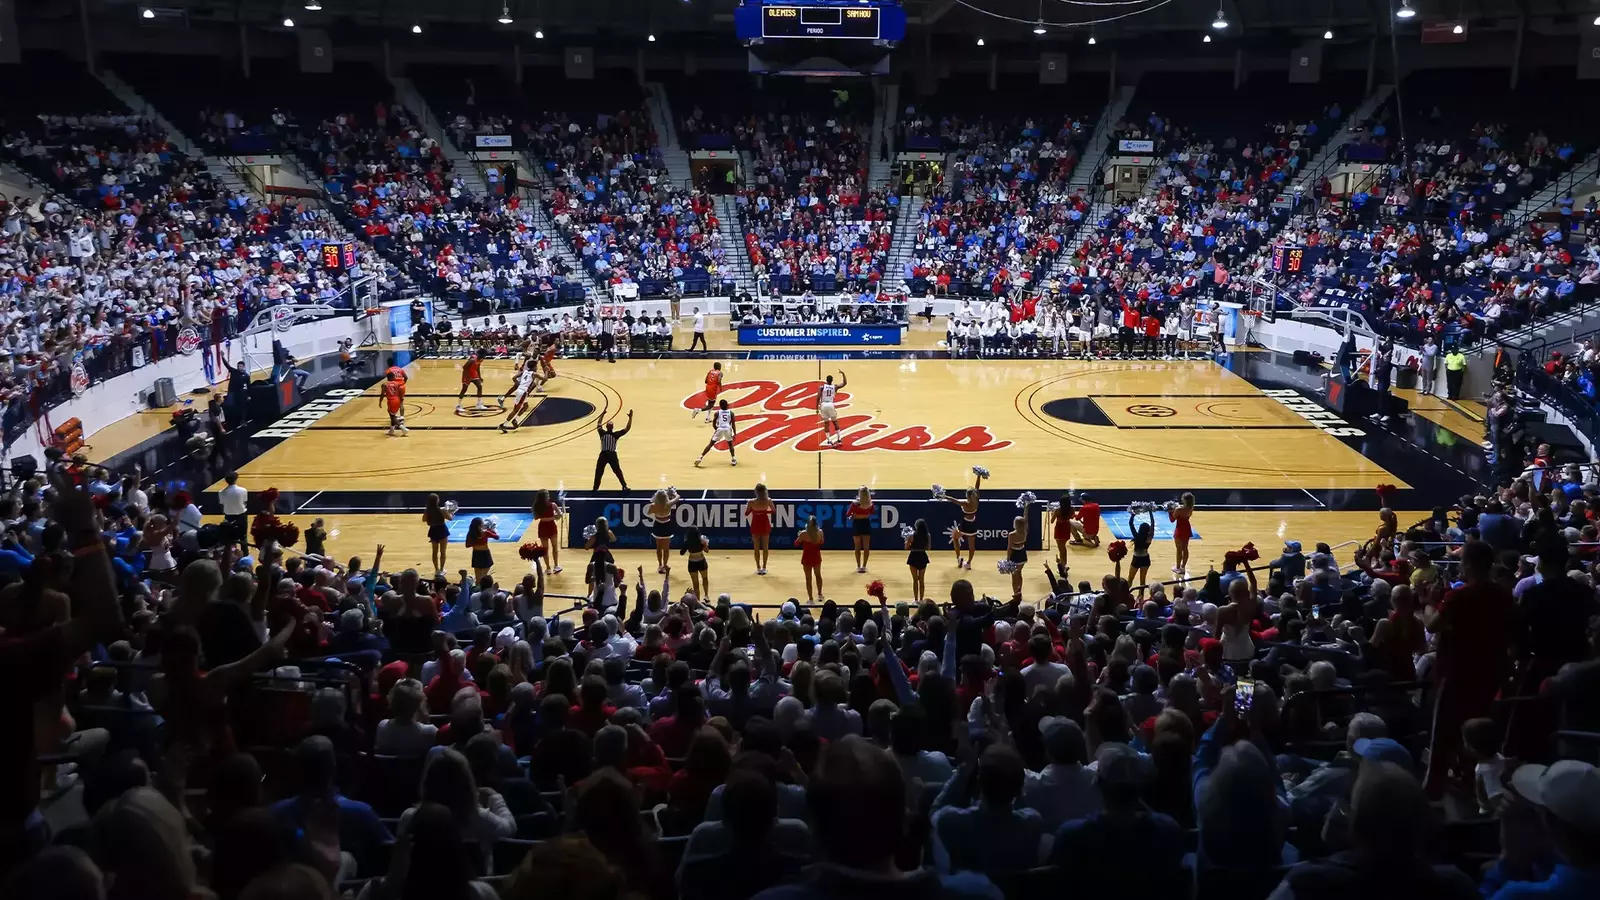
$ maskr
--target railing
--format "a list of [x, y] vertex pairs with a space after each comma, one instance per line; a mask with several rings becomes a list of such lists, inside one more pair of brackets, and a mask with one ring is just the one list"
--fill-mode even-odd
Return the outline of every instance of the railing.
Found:
[[[1576, 164], [1566, 172], [1522, 202], [1532, 203], [1533, 199], [1549, 191], [1555, 191], [1551, 196], [1554, 201], [1575, 191], [1580, 184], [1600, 178], [1600, 151], [1597, 151]], [[1545, 204], [1539, 204], [1528, 212], [1514, 215], [1508, 217], [1509, 227], [1514, 231], [1519, 229], [1549, 209]]]

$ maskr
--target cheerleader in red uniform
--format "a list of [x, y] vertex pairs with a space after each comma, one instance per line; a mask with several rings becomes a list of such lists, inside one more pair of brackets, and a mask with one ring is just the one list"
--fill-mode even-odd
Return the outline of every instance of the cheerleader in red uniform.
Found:
[[770, 552], [770, 536], [772, 529], [772, 519], [775, 507], [769, 495], [769, 491], [765, 483], [758, 483], [754, 489], [754, 498], [745, 506], [745, 513], [749, 518], [757, 575], [767, 575], [767, 565]]
[[872, 530], [871, 518], [874, 512], [874, 504], [871, 492], [868, 487], [864, 486], [859, 490], [857, 499], [848, 507], [847, 516], [851, 521], [854, 552], [858, 574], [867, 572], [867, 563], [870, 557]]
[[532, 506], [532, 512], [537, 522], [537, 538], [545, 550], [546, 555], [550, 562], [552, 573], [559, 573], [562, 569], [558, 563], [559, 531], [557, 520], [562, 517], [562, 510], [551, 499], [547, 490], [542, 490], [537, 493]]
[[795, 546], [802, 549], [801, 563], [804, 572], [809, 605], [822, 595], [823, 585], [820, 567], [822, 560], [821, 548], [824, 540], [823, 533], [815, 516], [809, 516], [805, 529], [798, 534], [795, 540]]
[[1191, 518], [1195, 508], [1195, 499], [1192, 493], [1186, 492], [1181, 495], [1178, 506], [1168, 508], [1169, 519], [1175, 524], [1173, 537], [1176, 553], [1176, 564], [1173, 568], [1173, 573], [1180, 574], [1186, 572], [1189, 559], [1189, 543], [1192, 536]]
[[1058, 569], [1064, 579], [1067, 568], [1067, 545], [1075, 539], [1073, 524], [1074, 508], [1069, 494], [1063, 494], [1052, 514], [1053, 536], [1057, 549], [1057, 557]]

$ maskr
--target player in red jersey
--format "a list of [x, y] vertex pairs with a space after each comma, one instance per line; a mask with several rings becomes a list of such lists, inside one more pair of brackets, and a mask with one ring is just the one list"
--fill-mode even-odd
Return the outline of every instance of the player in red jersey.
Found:
[[544, 382], [556, 377], [557, 373], [553, 365], [553, 361], [558, 352], [557, 341], [551, 340], [546, 345], [539, 359]]
[[486, 409], [483, 400], [483, 381], [481, 371], [481, 361], [476, 352], [470, 352], [463, 365], [461, 387], [455, 412], [459, 414], [465, 411], [462, 402], [465, 397], [469, 387], [476, 387], [477, 400], [474, 409], [479, 410]]
[[386, 374], [385, 380], [380, 391], [380, 405], [387, 410], [391, 423], [386, 433], [390, 436], [407, 436], [409, 432], [404, 423], [403, 407], [406, 385], [403, 374], [391, 368]]
[[704, 407], [691, 413], [691, 419], [703, 412], [707, 423], [711, 421], [722, 386], [723, 378], [721, 362], [715, 362], [711, 370], [706, 373], [704, 394], [706, 398]]

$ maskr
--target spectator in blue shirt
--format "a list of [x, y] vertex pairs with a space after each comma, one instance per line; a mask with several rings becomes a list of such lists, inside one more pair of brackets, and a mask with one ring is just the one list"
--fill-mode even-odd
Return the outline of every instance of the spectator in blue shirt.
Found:
[[337, 814], [341, 850], [354, 854], [358, 861], [373, 859], [379, 847], [393, 843], [393, 837], [368, 804], [345, 797], [339, 793], [336, 784], [337, 759], [333, 743], [325, 736], [313, 735], [301, 741], [294, 753], [299, 780], [297, 795], [271, 805], [271, 812], [288, 828], [304, 829], [314, 814], [331, 810]]
[[[935, 800], [932, 818], [934, 863], [941, 873], [970, 870], [988, 873], [1026, 870], [1038, 864], [1040, 839], [1046, 833], [1042, 817], [1034, 809], [1016, 808], [1026, 777], [1021, 757], [1008, 745], [994, 745], [986, 749], [977, 763], [969, 761], [956, 772]], [[977, 781], [977, 805], [971, 805], [973, 778]]]
[[1150, 759], [1125, 744], [1105, 744], [1097, 753], [1095, 779], [1104, 806], [1097, 814], [1065, 823], [1056, 834], [1050, 861], [1063, 872], [1072, 873], [1074, 893], [1084, 896], [1178, 896], [1187, 876], [1183, 863], [1185, 839], [1184, 829], [1169, 816], [1152, 811], [1141, 801], [1141, 792], [1154, 779], [1155, 769]]

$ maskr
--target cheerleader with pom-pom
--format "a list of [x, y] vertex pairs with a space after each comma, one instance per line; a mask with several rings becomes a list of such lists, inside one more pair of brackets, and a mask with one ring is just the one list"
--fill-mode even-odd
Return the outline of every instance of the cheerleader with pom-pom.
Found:
[[1176, 575], [1186, 572], [1189, 559], [1189, 543], [1192, 537], [1192, 527], [1191, 520], [1195, 507], [1195, 498], [1191, 492], [1184, 492], [1176, 505], [1169, 503], [1167, 507], [1167, 513], [1174, 526], [1173, 538], [1176, 552], [1176, 563], [1172, 570]]
[[1053, 537], [1056, 545], [1058, 569], [1064, 573], [1068, 566], [1067, 547], [1069, 543], [1082, 544], [1081, 533], [1074, 518], [1075, 512], [1070, 494], [1063, 494], [1057, 503], [1051, 508]]
[[498, 535], [494, 528], [482, 518], [476, 516], [470, 521], [465, 541], [466, 548], [471, 551], [471, 564], [475, 580], [481, 583], [488, 575], [493, 565], [493, 560], [489, 545], [490, 541], [497, 539]]
[[1256, 655], [1250, 631], [1259, 610], [1258, 582], [1250, 563], [1260, 557], [1252, 542], [1239, 550], [1225, 553], [1225, 566], [1242, 565], [1245, 577], [1236, 577], [1228, 582], [1226, 588], [1229, 602], [1217, 610], [1217, 621], [1220, 627], [1224, 661], [1241, 671], [1247, 671], [1249, 663]]
[[847, 516], [852, 524], [852, 537], [854, 554], [858, 574], [866, 573], [871, 549], [872, 525], [871, 520], [874, 510], [874, 503], [871, 491], [867, 486], [862, 486], [855, 501], [847, 508]]
[[446, 572], [446, 561], [449, 533], [449, 522], [454, 514], [454, 509], [445, 507], [437, 494], [430, 494], [427, 499], [423, 519], [427, 527], [427, 536], [430, 546], [431, 562], [437, 575]]
[[645, 511], [645, 516], [651, 523], [651, 529], [658, 566], [658, 574], [666, 574], [669, 565], [671, 542], [675, 532], [674, 513], [677, 502], [676, 497], [667, 490], [657, 490]]
[[1021, 504], [1022, 514], [1014, 518], [1013, 527], [1007, 538], [1007, 561], [1010, 565], [1013, 599], [1020, 604], [1022, 598], [1023, 571], [1028, 559], [1026, 547], [1029, 533], [1029, 518], [1028, 514], [1030, 503], [1026, 502]]
[[[1155, 516], [1153, 507], [1147, 504], [1139, 512], [1148, 517], [1148, 521], [1139, 523], [1134, 529], [1132, 556], [1129, 567], [1128, 580], [1131, 586], [1137, 576], [1138, 589], [1141, 593], [1145, 588], [1151, 563], [1150, 550], [1154, 535]], [[1133, 517], [1131, 513], [1130, 526]]]
[[907, 564], [911, 574], [913, 597], [914, 604], [919, 605], [925, 600], [925, 572], [929, 562], [928, 550], [931, 546], [931, 536], [926, 521], [919, 518], [913, 527], [909, 528], [909, 533], [903, 532], [905, 539], [905, 547], [908, 551]]
[[[953, 541], [953, 546], [958, 568], [970, 569], [976, 550], [977, 516], [979, 508], [981, 482], [987, 473], [975, 467], [976, 481], [973, 487], [967, 490], [963, 500], [941, 494], [939, 498], [955, 503], [960, 509], [961, 515], [956, 524], [957, 533]], [[961, 555], [962, 545], [966, 545], [967, 553], [964, 562]]]
[[531, 511], [537, 523], [536, 535], [550, 563], [552, 573], [559, 574], [563, 569], [558, 563], [559, 553], [559, 528], [558, 521], [564, 514], [560, 506], [552, 500], [547, 490], [539, 490], [531, 507]]

